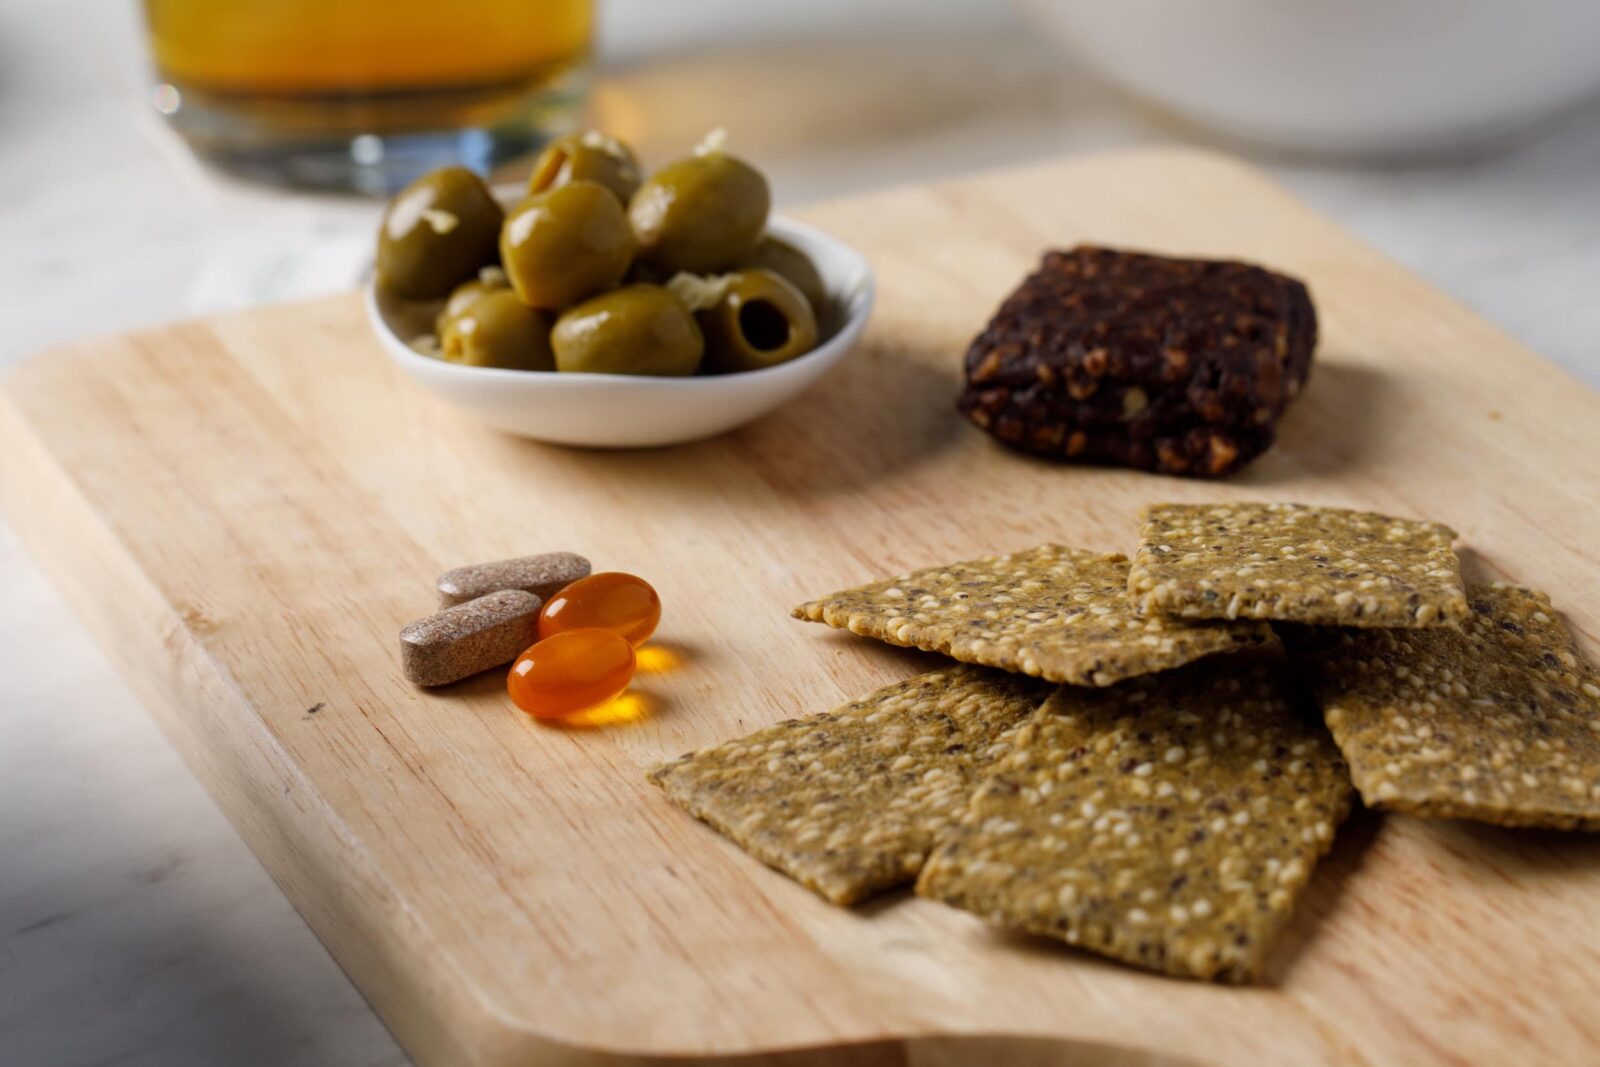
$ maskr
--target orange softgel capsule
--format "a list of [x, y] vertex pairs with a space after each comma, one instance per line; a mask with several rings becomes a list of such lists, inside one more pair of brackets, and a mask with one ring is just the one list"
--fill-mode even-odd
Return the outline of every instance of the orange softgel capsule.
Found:
[[507, 681], [508, 693], [518, 708], [539, 719], [560, 718], [602, 705], [620, 695], [628, 687], [635, 670], [635, 656], [631, 644], [615, 633], [607, 629], [587, 628], [564, 631], [541, 640], [522, 653], [511, 667]]
[[659, 623], [661, 612], [660, 600], [654, 589], [645, 581], [633, 575], [620, 572], [602, 572], [572, 582], [550, 598], [541, 612], [538, 631], [542, 640], [559, 633], [586, 628], [598, 628], [615, 632], [636, 647], [650, 637]]

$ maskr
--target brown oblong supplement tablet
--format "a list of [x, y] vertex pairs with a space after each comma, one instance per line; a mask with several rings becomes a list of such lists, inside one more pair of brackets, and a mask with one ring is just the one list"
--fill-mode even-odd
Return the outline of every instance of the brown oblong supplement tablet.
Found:
[[512, 660], [537, 640], [538, 618], [543, 601], [537, 596], [521, 590], [501, 590], [449, 608], [406, 625], [400, 632], [402, 668], [408, 680], [420, 686], [445, 685]]
[[591, 574], [591, 563], [582, 556], [569, 552], [552, 552], [542, 554], [459, 567], [442, 574], [436, 583], [441, 596], [442, 606], [449, 607], [498, 591], [512, 589], [522, 590], [546, 600], [570, 583]]

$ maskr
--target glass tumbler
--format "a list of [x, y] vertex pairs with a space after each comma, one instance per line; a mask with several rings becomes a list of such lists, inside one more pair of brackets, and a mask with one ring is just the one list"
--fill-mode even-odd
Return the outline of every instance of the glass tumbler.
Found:
[[156, 76], [153, 104], [199, 156], [227, 170], [278, 183], [386, 194], [433, 167], [457, 162], [482, 171], [574, 128], [582, 102], [591, 42], [592, 2], [585, 0], [144, 0]]

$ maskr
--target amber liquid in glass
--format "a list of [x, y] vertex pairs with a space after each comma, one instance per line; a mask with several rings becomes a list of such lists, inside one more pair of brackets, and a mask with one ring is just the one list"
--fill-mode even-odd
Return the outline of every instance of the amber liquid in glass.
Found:
[[158, 84], [154, 103], [198, 152], [222, 165], [284, 181], [388, 191], [423, 170], [452, 161], [483, 167], [531, 148], [574, 123], [591, 39], [591, 0], [144, 0]]

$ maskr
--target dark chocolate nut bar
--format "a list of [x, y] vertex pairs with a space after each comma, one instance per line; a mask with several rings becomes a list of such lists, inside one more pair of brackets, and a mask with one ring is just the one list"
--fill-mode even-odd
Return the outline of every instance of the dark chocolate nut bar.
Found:
[[1292, 278], [1244, 263], [1178, 258], [1082, 246], [1046, 254], [1038, 270], [1007, 298], [965, 355], [967, 385], [958, 405], [963, 414], [1010, 447], [1045, 456], [1201, 477], [1222, 476], [1241, 468], [1273, 444], [1278, 419], [1308, 379], [1317, 333], [1315, 312], [1305, 285]]

